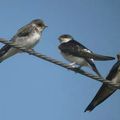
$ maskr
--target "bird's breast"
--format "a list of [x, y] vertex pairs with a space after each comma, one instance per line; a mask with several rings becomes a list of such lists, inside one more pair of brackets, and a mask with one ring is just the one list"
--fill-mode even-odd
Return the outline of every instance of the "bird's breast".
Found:
[[75, 62], [75, 63], [80, 65], [83, 66], [88, 66], [88, 64], [85, 60], [84, 58], [79, 57], [75, 57], [75, 56], [63, 53], [61, 53], [65, 59], [69, 61], [70, 62]]
[[33, 42], [33, 43], [37, 41], [39, 41], [40, 37], [40, 34], [36, 33], [33, 33], [29, 38], [28, 42], [29, 40], [29, 42]]
[[27, 47], [31, 48], [35, 46], [39, 41], [40, 37], [40, 34], [36, 33], [35, 33], [30, 36], [28, 38], [26, 42], [27, 42], [26, 45], [27, 43]]

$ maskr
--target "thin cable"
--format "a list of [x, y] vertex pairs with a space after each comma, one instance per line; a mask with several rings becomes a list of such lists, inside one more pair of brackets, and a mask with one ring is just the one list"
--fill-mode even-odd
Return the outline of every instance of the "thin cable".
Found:
[[[2, 38], [0, 38], [0, 42], [4, 44], [6, 44], [18, 49], [29, 54], [44, 60], [52, 63], [62, 67], [70, 70], [76, 72], [74, 73], [78, 73], [93, 79], [103, 83], [108, 84], [118, 89], [120, 89], [120, 83], [117, 83], [117, 84], [111, 81], [105, 79], [101, 77], [94, 75], [83, 70], [78, 68], [74, 68], [69, 65], [57, 60], [42, 54], [37, 52], [36, 51], [32, 49], [26, 50], [25, 48], [21, 47], [18, 45], [10, 41], [8, 41]], [[91, 54], [90, 53], [89, 57], [92, 58]]]

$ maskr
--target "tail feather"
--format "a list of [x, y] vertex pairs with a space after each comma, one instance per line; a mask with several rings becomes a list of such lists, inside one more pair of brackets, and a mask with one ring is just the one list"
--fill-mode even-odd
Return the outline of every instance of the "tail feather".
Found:
[[85, 110], [85, 113], [87, 111], [91, 111], [97, 106], [100, 104], [110, 96], [116, 91], [116, 88], [114, 88], [105, 84], [103, 84], [99, 90], [96, 95], [88, 106]]
[[85, 110], [84, 112], [88, 112], [86, 111], [90, 112], [96, 107], [92, 104], [89, 104], [89, 105]]
[[102, 76], [97, 69], [96, 66], [92, 66], [93, 71], [100, 77], [102, 77]]
[[69, 51], [70, 53], [75, 55], [77, 57], [83, 57], [87, 59], [89, 59], [87, 58], [97, 60], [100, 61], [104, 61], [113, 60], [116, 58], [114, 57], [108, 56], [95, 53], [91, 52], [88, 52], [87, 50], [87, 52], [83, 49], [82, 51], [81, 48], [79, 52], [79, 50], [73, 53], [72, 51]]
[[116, 57], [106, 56], [102, 55], [93, 53], [93, 59], [96, 60], [101, 61], [114, 60], [115, 58]]
[[102, 76], [99, 72], [97, 68], [94, 63], [94, 60], [92, 59], [85, 59], [88, 63], [89, 65], [96, 74], [100, 77], [102, 77]]

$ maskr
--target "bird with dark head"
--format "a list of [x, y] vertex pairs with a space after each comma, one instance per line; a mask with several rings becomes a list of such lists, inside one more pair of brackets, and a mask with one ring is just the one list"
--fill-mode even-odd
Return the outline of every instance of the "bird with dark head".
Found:
[[58, 38], [60, 42], [60, 43], [64, 43], [68, 42], [72, 40], [74, 40], [72, 36], [67, 34], [63, 34], [65, 35], [58, 36], [60, 37]]
[[[101, 77], [101, 76], [94, 63], [94, 60], [103, 60], [101, 61], [108, 60], [112, 60], [116, 58], [112, 57], [96, 54], [94, 53], [86, 47], [79, 42], [75, 40], [74, 39], [71, 35], [67, 34], [62, 34], [64, 35], [59, 36], [59, 38], [58, 38], [60, 42], [59, 49], [64, 58], [70, 62], [71, 62], [70, 65], [72, 65], [74, 67], [75, 65], [79, 65], [79, 67], [86, 66], [91, 68], [97, 75]], [[92, 54], [90, 55], [94, 55], [94, 58], [91, 58], [87, 57], [87, 53]], [[84, 52], [84, 56], [83, 57], [80, 51], [83, 51]]]

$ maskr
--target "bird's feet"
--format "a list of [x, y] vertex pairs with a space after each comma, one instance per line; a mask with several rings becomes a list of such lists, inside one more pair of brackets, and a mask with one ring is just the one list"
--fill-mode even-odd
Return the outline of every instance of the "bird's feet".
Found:
[[72, 68], [76, 68], [76, 64], [77, 63], [73, 62], [67, 65], [71, 66]]

